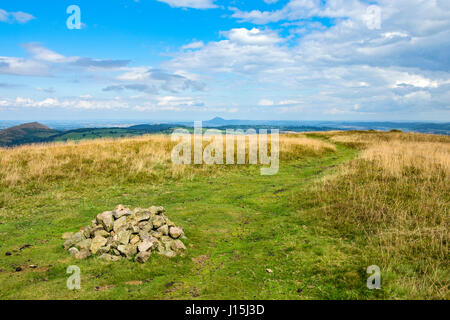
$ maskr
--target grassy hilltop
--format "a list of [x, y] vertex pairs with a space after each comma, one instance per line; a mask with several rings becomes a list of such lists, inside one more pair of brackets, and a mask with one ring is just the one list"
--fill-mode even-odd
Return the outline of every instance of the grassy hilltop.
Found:
[[[274, 176], [260, 176], [259, 166], [237, 165], [206, 166], [179, 166], [171, 164], [170, 153], [175, 144], [168, 136], [156, 135], [113, 140], [107, 139], [25, 146], [0, 150], [0, 299], [240, 299], [398, 299], [403, 298], [448, 299], [450, 279], [448, 260], [450, 185], [450, 137], [446, 136], [389, 132], [334, 132], [284, 135], [280, 137], [280, 172]], [[133, 207], [164, 206], [170, 219], [186, 229], [187, 255], [171, 259], [154, 254], [145, 265], [127, 261], [107, 262], [92, 258], [81, 261], [75, 260], [62, 249], [62, 233], [77, 230], [86, 225], [100, 212], [113, 209], [118, 203]], [[78, 265], [81, 269], [81, 291], [71, 291], [66, 288], [68, 265]], [[382, 273], [382, 289], [368, 291], [366, 268], [378, 264]]]

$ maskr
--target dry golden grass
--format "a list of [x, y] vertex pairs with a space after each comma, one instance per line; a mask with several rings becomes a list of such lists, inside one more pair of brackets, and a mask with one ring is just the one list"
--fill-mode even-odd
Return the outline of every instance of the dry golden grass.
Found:
[[389, 142], [382, 142], [372, 145], [362, 153], [362, 159], [375, 162], [377, 166], [386, 171], [388, 175], [400, 177], [413, 171], [418, 171], [421, 179], [435, 179], [440, 177], [447, 178], [450, 171], [450, 143], [432, 142], [413, 142], [397, 140]]
[[[216, 174], [229, 166], [187, 165], [174, 165], [171, 160], [171, 151], [178, 142], [172, 142], [170, 136], [162, 135], [149, 135], [137, 137], [118, 139], [100, 139], [76, 142], [30, 145], [7, 149], [0, 149], [0, 185], [6, 186], [25, 185], [30, 182], [37, 183], [44, 183], [68, 179], [72, 181], [89, 181], [101, 178], [113, 178], [122, 181], [135, 181], [144, 178], [150, 181], [160, 182], [167, 178], [178, 178], [191, 179], [197, 174]], [[307, 138], [302, 135], [280, 135], [280, 159], [288, 159], [310, 155], [314, 155], [335, 150], [334, 145], [329, 143]], [[247, 142], [247, 160], [248, 158], [248, 140]], [[205, 141], [203, 148], [207, 145]]]
[[321, 135], [331, 137], [331, 141], [338, 142], [353, 146], [365, 147], [383, 142], [401, 141], [402, 142], [435, 142], [450, 143], [450, 136], [428, 134], [393, 132], [381, 132], [377, 131], [367, 132], [350, 131], [344, 132], [338, 132], [334, 131], [330, 132], [318, 133]]
[[401, 274], [408, 273], [414, 279], [397, 279], [398, 285], [408, 291], [414, 297], [449, 298], [450, 277], [448, 271], [449, 242], [450, 168], [450, 137], [445, 136], [399, 133], [341, 133], [331, 137], [332, 141], [365, 147], [360, 157], [343, 167], [338, 175], [331, 179], [324, 180], [319, 186], [318, 201], [322, 206], [326, 204], [325, 213], [338, 227], [347, 230], [364, 230], [369, 240], [368, 251], [373, 254], [372, 261], [379, 261], [384, 271], [398, 271], [402, 268]]

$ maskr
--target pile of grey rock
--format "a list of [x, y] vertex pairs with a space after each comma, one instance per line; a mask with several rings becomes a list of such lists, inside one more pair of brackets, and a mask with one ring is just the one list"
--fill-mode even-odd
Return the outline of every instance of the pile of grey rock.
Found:
[[137, 208], [132, 210], [122, 205], [118, 205], [114, 211], [101, 212], [92, 222], [90, 226], [86, 226], [76, 233], [67, 233], [62, 236], [66, 240], [64, 244], [64, 249], [69, 251], [71, 255], [78, 259], [85, 259], [93, 255], [97, 255], [101, 259], [109, 261], [117, 261], [124, 258], [138, 262], [145, 263], [150, 257], [153, 251], [168, 257], [173, 257], [179, 254], [183, 254], [186, 248], [181, 239], [185, 238], [183, 229], [177, 226], [164, 215], [165, 211], [163, 207], [157, 207], [153, 206], [147, 209]]

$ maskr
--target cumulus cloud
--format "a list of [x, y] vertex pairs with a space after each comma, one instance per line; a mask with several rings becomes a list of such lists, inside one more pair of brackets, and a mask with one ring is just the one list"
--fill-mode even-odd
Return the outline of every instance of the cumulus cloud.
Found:
[[[282, 9], [271, 11], [252, 11], [244, 12], [232, 7], [234, 18], [256, 24], [280, 23], [263, 27], [237, 28], [220, 33], [227, 39], [206, 43], [199, 50], [176, 53], [172, 60], [166, 63], [165, 67], [211, 75], [211, 79], [223, 73], [230, 74], [233, 82], [246, 85], [249, 93], [256, 87], [260, 90], [271, 90], [271, 96], [275, 98], [279, 92], [279, 103], [272, 102], [275, 109], [294, 112], [300, 108], [296, 102], [283, 99], [283, 95], [293, 96], [300, 91], [300, 97], [292, 100], [301, 101], [301, 107], [331, 115], [372, 114], [378, 112], [413, 110], [449, 109], [447, 86], [450, 80], [450, 6], [443, 1], [426, 2], [419, 0], [379, 1], [376, 5], [380, 10], [373, 10], [373, 5], [366, 2], [354, 0], [347, 1], [291, 0]], [[331, 18], [332, 25], [324, 28], [311, 18]], [[293, 37], [289, 38], [279, 36], [286, 31]], [[299, 27], [305, 29], [297, 33]]]
[[214, 4], [214, 0], [157, 0], [157, 1], [166, 3], [170, 5], [172, 7], [191, 8], [200, 9], [209, 9], [218, 7]]
[[199, 50], [183, 52], [176, 56], [170, 61], [165, 64], [169, 69], [185, 70], [195, 72], [227, 72], [240, 74], [257, 73], [268, 71], [271, 66], [281, 67], [292, 62], [292, 57], [287, 48], [282, 45], [283, 40], [276, 32], [269, 30], [237, 28], [222, 32], [222, 34], [228, 39], [209, 43]]
[[255, 28], [249, 30], [245, 28], [239, 28], [237, 29], [233, 29], [229, 31], [224, 32], [220, 33], [228, 37], [232, 41], [239, 43], [253, 45], [260, 45], [275, 44], [283, 40], [278, 36], [276, 32], [266, 30], [262, 30]]
[[[427, 1], [407, 0], [369, 2], [361, 0], [288, 0], [267, 9], [243, 11], [237, 8], [229, 8], [234, 19], [247, 24], [220, 31], [220, 37], [214, 41], [196, 41], [189, 43], [172, 53], [169, 59], [156, 68], [148, 66], [129, 66], [129, 60], [100, 60], [92, 58], [66, 56], [36, 44], [25, 44], [28, 55], [24, 57], [0, 57], [0, 74], [29, 75], [52, 75], [59, 71], [104, 72], [98, 78], [104, 79], [103, 92], [126, 95], [133, 91], [142, 101], [129, 97], [127, 102], [111, 99], [112, 105], [124, 104], [132, 110], [148, 111], [169, 110], [225, 110], [256, 112], [278, 112], [300, 117], [306, 112], [333, 117], [361, 116], [397, 112], [408, 114], [433, 110], [450, 110], [450, 4], [444, 0]], [[75, 106], [99, 106], [111, 101], [79, 98], [59, 99], [57, 103]], [[213, 1], [161, 1], [176, 7], [187, 7], [205, 9], [214, 5]], [[34, 101], [29, 104], [48, 105], [56, 101]], [[207, 100], [186, 95], [200, 95], [206, 91]], [[27, 102], [19, 101], [23, 106]]]

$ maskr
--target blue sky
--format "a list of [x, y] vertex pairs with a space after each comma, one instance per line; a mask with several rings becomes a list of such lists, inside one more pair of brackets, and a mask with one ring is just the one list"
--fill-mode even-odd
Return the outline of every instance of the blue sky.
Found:
[[[366, 1], [358, 0], [260, 0], [242, 1], [203, 0], [29, 1], [0, 1], [0, 119], [9, 120], [97, 119], [174, 120], [204, 120], [216, 116], [232, 119], [340, 120], [450, 121], [450, 4], [448, 0], [425, 1], [421, 0]], [[82, 29], [68, 29], [66, 8], [77, 4], [81, 11]]]

